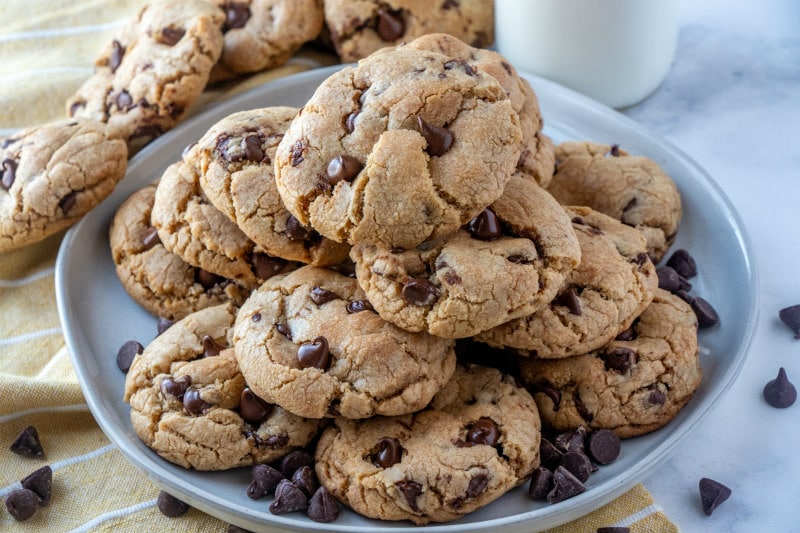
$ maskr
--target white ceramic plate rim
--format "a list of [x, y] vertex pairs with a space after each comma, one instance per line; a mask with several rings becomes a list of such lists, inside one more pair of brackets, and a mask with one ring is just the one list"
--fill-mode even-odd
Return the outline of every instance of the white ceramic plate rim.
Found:
[[[758, 311], [758, 278], [747, 235], [739, 216], [721, 189], [703, 169], [679, 148], [635, 122], [611, 109], [562, 86], [532, 75], [524, 74], [536, 90], [547, 126], [545, 131], [555, 138], [587, 139], [582, 130], [603, 131], [627, 138], [633, 142], [624, 145], [631, 153], [651, 156], [668, 171], [677, 169], [676, 183], [690, 186], [712, 201], [715, 212], [725, 219], [724, 225], [731, 233], [731, 257], [737, 281], [746, 285], [739, 288], [745, 307], [736, 332], [723, 330], [724, 339], [734, 340], [735, 350], [727, 355], [719, 376], [700, 397], [696, 396], [678, 418], [657, 434], [661, 440], [628, 468], [595, 485], [590, 480], [587, 492], [561, 503], [536, 507], [532, 501], [530, 511], [472, 522], [461, 520], [451, 523], [425, 525], [424, 531], [447, 532], [485, 530], [541, 530], [573, 520], [609, 502], [651, 473], [709, 412], [733, 383], [741, 370], [754, 335]], [[163, 461], [132, 438], [129, 419], [121, 420], [111, 406], [122, 399], [99, 396], [91, 385], [96, 375], [98, 358], [114, 355], [96, 353], [92, 345], [94, 331], [79, 319], [86, 304], [70, 285], [88, 260], [70, 252], [86, 238], [89, 224], [97, 225], [101, 210], [108, 217], [127, 196], [153, 179], [140, 175], [134, 180], [124, 180], [110, 197], [66, 234], [58, 254], [55, 279], [57, 303], [68, 351], [89, 407], [103, 431], [133, 464], [147, 474], [156, 485], [211, 515], [249, 529], [265, 531], [280, 527], [296, 530], [332, 531], [373, 531], [378, 527], [392, 531], [419, 532], [421, 528], [404, 523], [385, 523], [364, 519], [363, 524], [337, 523], [322, 524], [298, 519], [291, 515], [271, 515], [263, 504], [263, 514], [227, 501], [223, 495], [203, 490], [192, 490], [182, 478], [180, 469]], [[232, 112], [244, 109], [284, 103], [269, 101], [269, 95], [280, 90], [315, 87], [340, 65], [290, 76], [260, 86], [221, 102], [188, 120], [152, 143], [129, 161], [128, 176], [144, 169], [159, 148], [182, 140], [199, 138], [206, 129], [197, 124], [210, 124]], [[521, 487], [513, 497], [518, 498], [525, 489]], [[181, 154], [176, 150], [174, 160]]]

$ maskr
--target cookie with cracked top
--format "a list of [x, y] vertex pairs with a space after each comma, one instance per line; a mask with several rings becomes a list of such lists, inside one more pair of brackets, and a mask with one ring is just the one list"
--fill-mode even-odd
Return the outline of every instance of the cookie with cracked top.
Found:
[[386, 247], [413, 247], [424, 241], [451, 233], [502, 195], [520, 156], [521, 131], [518, 117], [500, 84], [492, 77], [473, 70], [469, 66], [439, 53], [401, 48], [367, 58], [336, 73], [323, 82], [288, 129], [277, 150], [275, 160], [276, 184], [287, 208], [303, 225], [309, 225], [323, 235], [338, 242], [368, 243]]
[[202, 0], [188, 0], [180, 2], [165, 0], [154, 0], [141, 8], [104, 49], [95, 63], [95, 71], [68, 101], [66, 107], [69, 116], [92, 118], [105, 123], [127, 141], [130, 155], [178, 123], [206, 86], [212, 66], [217, 62], [223, 47], [222, 25], [225, 17], [221, 9], [210, 2]]
[[559, 431], [566, 431], [582, 425], [592, 429], [610, 428], [622, 439], [656, 431], [672, 420], [691, 398], [702, 378], [697, 335], [697, 319], [690, 306], [680, 298], [658, 288], [652, 303], [633, 324], [631, 330], [603, 347], [588, 354], [553, 360], [520, 357], [520, 369], [524, 382], [533, 393], [544, 425]]
[[584, 354], [603, 346], [629, 327], [651, 302], [658, 284], [658, 277], [654, 266], [647, 254], [646, 241], [640, 232], [588, 207], [566, 207], [579, 242], [581, 251], [581, 262], [569, 275], [558, 295], [549, 305], [534, 313], [505, 323], [477, 335], [475, 339], [493, 346], [514, 348], [515, 353], [549, 359]]
[[535, 404], [529, 393], [510, 377], [488, 367], [471, 365], [457, 367], [453, 377], [435, 397], [428, 408], [415, 413], [396, 417], [375, 417], [365, 420], [336, 419], [322, 434], [316, 448], [316, 469], [319, 481], [341, 501], [363, 515], [384, 520], [409, 520], [418, 525], [455, 520], [490, 503], [523, 481], [539, 465], [540, 421]]
[[424, 331], [447, 338], [469, 337], [518, 317], [531, 314], [550, 303], [581, 259], [579, 243], [568, 214], [549, 194], [532, 180], [515, 173], [501, 197], [462, 228], [450, 235], [429, 241], [409, 249], [389, 249], [367, 244], [355, 244], [351, 252], [358, 280], [372, 305], [384, 319], [410, 331]]
[[656, 265], [663, 258], [675, 238], [682, 215], [682, 206], [680, 194], [675, 183], [655, 161], [643, 156], [632, 156], [619, 146], [585, 142], [569, 141], [556, 146], [557, 169], [547, 190], [562, 204], [588, 206], [639, 230], [645, 235], [649, 254]]
[[76, 222], [108, 196], [124, 176], [127, 168], [127, 149], [124, 141], [119, 139], [106, 125], [89, 119], [66, 119], [24, 129], [0, 141], [0, 252], [6, 252], [41, 241]]
[[300, 416], [315, 418], [331, 417], [364, 418], [379, 414], [398, 415], [422, 409], [450, 377], [455, 367], [453, 341], [422, 333], [407, 332], [385, 321], [373, 311], [355, 280], [329, 269], [305, 266], [287, 274], [274, 277], [253, 292], [240, 309], [234, 330], [235, 352], [244, 376], [254, 392], [264, 399]]
[[231, 114], [213, 125], [183, 158], [196, 168], [201, 186], [207, 198], [240, 228], [245, 235], [271, 255], [285, 259], [322, 266], [340, 263], [347, 259], [350, 246], [324, 238], [311, 228], [303, 226], [286, 209], [278, 192], [274, 179], [273, 162], [277, 146], [298, 110], [291, 107], [270, 107], [243, 111]]
[[124, 400], [131, 405], [130, 415], [133, 429], [142, 441], [162, 457], [178, 465], [199, 470], [223, 470], [241, 466], [275, 461], [292, 451], [305, 447], [316, 437], [320, 428], [320, 421], [298, 417], [257, 397], [248, 387], [238, 367], [230, 343], [230, 332], [235, 319], [236, 307], [231, 304], [221, 304], [189, 315], [152, 341], [135, 359], [126, 377]]

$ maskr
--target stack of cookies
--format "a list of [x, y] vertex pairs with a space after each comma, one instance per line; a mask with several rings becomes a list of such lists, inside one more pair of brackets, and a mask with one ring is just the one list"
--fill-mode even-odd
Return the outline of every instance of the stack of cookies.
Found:
[[444, 34], [432, 34], [393, 48], [381, 50], [326, 78], [302, 109], [275, 107], [242, 111], [222, 119], [182, 153], [158, 180], [132, 195], [120, 206], [109, 233], [118, 275], [129, 294], [152, 314], [176, 322], [134, 357], [124, 390], [136, 434], [162, 457], [188, 468], [215, 470], [272, 462], [299, 448], [313, 453], [319, 484], [339, 501], [366, 517], [422, 523], [454, 520], [489, 503], [525, 481], [539, 467], [542, 431], [611, 430], [623, 438], [662, 428], [689, 399], [700, 382], [696, 314], [684, 300], [660, 288], [655, 266], [674, 239], [681, 216], [680, 196], [672, 180], [649, 159], [631, 156], [618, 147], [576, 141], [555, 147], [546, 134], [534, 91], [503, 57]]

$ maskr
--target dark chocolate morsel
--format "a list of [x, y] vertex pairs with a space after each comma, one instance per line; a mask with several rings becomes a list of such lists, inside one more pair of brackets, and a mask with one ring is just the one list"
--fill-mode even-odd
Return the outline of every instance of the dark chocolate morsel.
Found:
[[371, 457], [373, 465], [378, 468], [387, 468], [400, 462], [402, 458], [402, 448], [397, 440], [393, 438], [385, 437], [379, 440], [376, 447], [376, 450]]
[[245, 149], [244, 157], [248, 160], [254, 162], [260, 162], [265, 158], [265, 154], [261, 146], [261, 140], [259, 136], [255, 134], [252, 134], [245, 137], [244, 141]]
[[666, 265], [671, 267], [681, 276], [687, 279], [690, 279], [697, 275], [697, 271], [696, 262], [686, 249], [677, 249], [667, 261]]
[[418, 115], [417, 120], [419, 132], [424, 137], [427, 142], [427, 146], [426, 150], [429, 155], [434, 156], [443, 156], [451, 147], [454, 140], [454, 136], [447, 128], [436, 126], [427, 122]]
[[571, 472], [576, 478], [585, 483], [588, 479], [592, 472], [592, 466], [589, 458], [585, 453], [578, 451], [571, 451], [564, 454], [562, 457], [560, 466], [565, 468]]
[[5, 496], [5, 505], [10, 515], [16, 520], [20, 522], [27, 520], [34, 514], [39, 505], [39, 496], [29, 489], [21, 488], [12, 491]]
[[602, 465], [606, 465], [615, 461], [619, 456], [621, 449], [621, 441], [617, 434], [611, 430], [605, 428], [596, 430], [589, 434], [587, 441], [587, 450], [591, 458], [598, 463]]
[[779, 318], [793, 331], [795, 339], [800, 339], [800, 305], [795, 305], [784, 308], [779, 311]]
[[547, 502], [554, 503], [560, 502], [583, 493], [586, 489], [585, 485], [568, 470], [562, 466], [558, 466], [553, 473], [553, 489], [547, 494]]
[[337, 294], [321, 287], [313, 287], [311, 290], [310, 299], [317, 305], [322, 305], [333, 300], [338, 298]]
[[563, 453], [560, 449], [549, 440], [543, 437], [540, 442], [540, 458], [541, 466], [546, 468], [552, 471], [560, 464]]
[[438, 288], [432, 283], [426, 279], [422, 278], [418, 278], [410, 280], [404, 284], [402, 291], [402, 296], [405, 301], [413, 305], [426, 306], [432, 305], [438, 298], [440, 293]]
[[466, 498], [469, 499], [475, 498], [484, 493], [489, 483], [489, 479], [487, 473], [482, 472], [470, 479], [466, 494]]
[[311, 232], [299, 222], [297, 218], [292, 215], [287, 218], [285, 233], [288, 238], [293, 241], [303, 241], [309, 238]]
[[197, 268], [195, 272], [195, 281], [201, 285], [205, 290], [209, 290], [223, 280], [223, 278], [206, 270], [201, 268]]
[[797, 392], [795, 387], [788, 379], [785, 369], [781, 367], [776, 378], [768, 382], [763, 389], [763, 396], [769, 405], [776, 408], [786, 408], [795, 403], [797, 396]]
[[9, 191], [15, 180], [15, 175], [17, 167], [16, 161], [6, 158], [0, 164], [0, 187], [7, 191]]
[[502, 235], [502, 226], [496, 214], [490, 209], [486, 208], [468, 223], [467, 229], [473, 238], [485, 241], [489, 241], [497, 239]]
[[359, 111], [350, 113], [345, 120], [345, 128], [348, 133], [353, 133], [355, 129], [355, 123], [356, 119], [360, 113]]
[[390, 11], [383, 9], [378, 9], [378, 15], [376, 31], [381, 39], [386, 42], [394, 41], [402, 37], [405, 33], [405, 24], [402, 15], [399, 11]]
[[281, 514], [304, 510], [308, 507], [308, 499], [301, 489], [288, 479], [284, 479], [279, 482], [275, 491], [275, 497], [269, 507], [269, 511], [273, 514]]
[[652, 405], [663, 405], [666, 400], [666, 395], [662, 391], [658, 389], [656, 385], [653, 385], [651, 390], [647, 398], [648, 403]]
[[319, 485], [314, 468], [308, 465], [304, 465], [296, 469], [291, 479], [292, 482], [305, 493], [305, 494], [309, 499], [315, 493]]
[[251, 13], [247, 3], [239, 2], [226, 2], [224, 6], [226, 14], [226, 19], [223, 30], [225, 32], [231, 29], [243, 28], [251, 15]]
[[259, 499], [273, 494], [279, 482], [285, 478], [282, 473], [270, 465], [262, 464], [255, 464], [251, 470], [251, 481], [247, 489], [247, 496], [252, 499]]
[[160, 491], [157, 500], [157, 506], [160, 512], [166, 516], [171, 517], [176, 517], [186, 513], [189, 509], [189, 505], [182, 501], [163, 491]]
[[251, 255], [251, 262], [253, 266], [253, 270], [256, 277], [261, 280], [266, 280], [279, 273], [284, 267], [286, 262], [282, 259], [268, 255], [264, 253], [254, 251]]
[[323, 336], [318, 336], [313, 341], [304, 343], [298, 347], [297, 358], [301, 368], [307, 368], [311, 367], [324, 370], [328, 369], [331, 363], [331, 357], [327, 339]]
[[50, 500], [52, 492], [52, 469], [49, 465], [45, 465], [30, 474], [21, 480], [22, 487], [32, 491], [38, 495], [40, 500], [40, 505], [47, 505]]
[[586, 437], [588, 432], [585, 426], [581, 425], [573, 430], [562, 432], [555, 436], [554, 441], [555, 446], [564, 452], [577, 451], [584, 452]]
[[173, 46], [179, 42], [186, 32], [185, 30], [181, 28], [166, 27], [161, 29], [161, 33], [157, 40], [160, 44], [163, 44], [169, 46]]
[[529, 490], [528, 492], [531, 499], [538, 500], [542, 500], [546, 499], [547, 495], [553, 488], [553, 472], [547, 468], [539, 467], [533, 471], [530, 481]]
[[202, 339], [203, 353], [203, 357], [209, 357], [216, 356], [226, 347], [219, 344], [209, 335], [205, 335]]
[[304, 450], [295, 450], [283, 457], [280, 463], [280, 471], [287, 479], [291, 479], [295, 471], [302, 466], [314, 466], [314, 461], [313, 456]]
[[163, 333], [173, 325], [172, 321], [164, 317], [159, 317], [157, 321], [157, 336]]
[[73, 208], [77, 200], [77, 191], [73, 191], [62, 197], [58, 204], [62, 211], [64, 215], [68, 215], [69, 211]]
[[331, 185], [335, 185], [341, 181], [353, 181], [362, 169], [362, 164], [354, 157], [347, 155], [340, 155], [333, 158], [329, 163], [326, 169], [326, 174], [327, 182]]
[[182, 396], [184, 408], [188, 414], [198, 416], [203, 414], [213, 406], [203, 400], [198, 389], [189, 387]]
[[658, 279], [658, 287], [669, 292], [674, 293], [680, 288], [680, 277], [676, 271], [671, 267], [665, 266], [657, 269], [656, 271]]
[[273, 409], [273, 405], [267, 402], [255, 394], [249, 387], [245, 387], [241, 393], [239, 409], [240, 415], [246, 422], [254, 425], [258, 425], [269, 416]]
[[116, 363], [118, 367], [122, 372], [127, 373], [136, 355], [143, 353], [144, 347], [137, 341], [133, 340], [129, 340], [122, 345], [118, 351], [116, 358]]
[[607, 370], [611, 369], [621, 374], [626, 374], [636, 362], [636, 353], [631, 349], [624, 347], [611, 347], [597, 355], [602, 359]]
[[307, 516], [313, 521], [323, 523], [327, 523], [337, 519], [340, 513], [340, 505], [333, 495], [325, 487], [320, 486], [316, 491], [309, 501], [308, 508], [306, 512]]
[[161, 243], [156, 227], [149, 226], [142, 237], [142, 243], [144, 247], [144, 250], [148, 250]]
[[126, 49], [118, 40], [113, 40], [112, 45], [112, 49], [109, 60], [109, 66], [112, 73], [116, 71], [120, 64], [124, 56]]
[[699, 482], [699, 488], [702, 508], [705, 515], [710, 516], [718, 506], [730, 497], [732, 491], [728, 487], [717, 481], [707, 478], [702, 478]]
[[697, 317], [699, 328], [707, 328], [716, 325], [719, 321], [719, 317], [716, 311], [709, 302], [698, 296], [693, 298], [690, 304]]
[[493, 420], [487, 417], [482, 417], [468, 428], [466, 437], [466, 441], [477, 445], [484, 445], [495, 446], [498, 442], [500, 435], [498, 426]]
[[347, 303], [346, 307], [346, 311], [351, 314], [356, 313], [363, 311], [369, 311], [373, 310], [372, 305], [366, 300], [354, 300]]
[[571, 314], [578, 316], [582, 315], [581, 303], [576, 288], [572, 286], [569, 286], [558, 295], [553, 301], [555, 305], [567, 307]]
[[160, 384], [160, 391], [165, 398], [169, 397], [173, 397], [178, 399], [182, 399], [186, 391], [191, 386], [191, 379], [187, 374], [176, 379], [169, 377], [163, 379]]
[[618, 144], [614, 144], [610, 146], [609, 152], [606, 153], [607, 157], [609, 155], [615, 157], [619, 157], [620, 155], [620, 151], [619, 146]]
[[615, 340], [620, 341], [631, 341], [637, 339], [637, 333], [635, 328], [633, 325], [621, 332], [615, 337]]
[[44, 458], [44, 451], [39, 438], [38, 432], [35, 426], [26, 426], [11, 444], [9, 450], [19, 455], [41, 458]]
[[417, 482], [408, 479], [403, 479], [394, 483], [403, 494], [408, 504], [414, 512], [419, 511], [416, 501], [417, 497], [422, 493], [422, 486]]

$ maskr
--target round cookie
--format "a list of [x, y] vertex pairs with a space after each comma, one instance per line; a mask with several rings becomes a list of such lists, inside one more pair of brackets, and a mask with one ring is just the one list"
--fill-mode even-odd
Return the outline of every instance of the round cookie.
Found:
[[212, 82], [241, 74], [261, 71], [279, 66], [287, 61], [304, 43], [314, 40], [322, 31], [324, 24], [322, 0], [215, 0], [216, 4], [225, 11], [226, 18], [222, 28], [224, 39], [224, 46], [218, 62], [210, 73]]
[[646, 242], [640, 232], [588, 207], [567, 207], [567, 211], [572, 218], [572, 225], [580, 244], [581, 262], [570, 274], [558, 295], [550, 305], [530, 315], [512, 320], [477, 335], [476, 340], [498, 347], [512, 347], [520, 355], [529, 355], [541, 358], [557, 358], [587, 353], [606, 344], [623, 331], [648, 307], [658, 286], [655, 267], [647, 255]]
[[438, 53], [401, 48], [367, 58], [354, 67], [346, 67], [324, 81], [288, 129], [277, 150], [275, 160], [276, 183], [287, 209], [303, 224], [311, 226], [321, 234], [339, 242], [376, 244], [385, 247], [413, 247], [428, 239], [451, 233], [501, 196], [519, 158], [521, 138], [519, 120], [499, 83], [492, 77], [472, 70], [469, 66]]
[[228, 303], [199, 311], [174, 324], [150, 343], [141, 354], [136, 356], [126, 377], [124, 400], [130, 404], [132, 427], [142, 441], [164, 458], [183, 467], [201, 470], [222, 470], [252, 464], [273, 462], [291, 451], [307, 446], [320, 430], [320, 421], [299, 418], [254, 396], [241, 374], [229, 344], [231, 328], [235, 319], [236, 308]]
[[384, 520], [410, 520], [417, 524], [451, 521], [488, 504], [524, 480], [539, 464], [540, 421], [534, 401], [525, 389], [516, 385], [514, 379], [494, 369], [480, 366], [458, 366], [453, 377], [424, 411], [397, 417], [375, 417], [365, 420], [338, 419], [322, 433], [316, 449], [316, 471], [321, 483], [341, 501], [363, 515]]
[[447, 0], [441, 3], [424, 0], [326, 0], [324, 7], [325, 21], [329, 30], [331, 39], [342, 62], [352, 62], [365, 57], [379, 49], [410, 41], [428, 33], [448, 33], [479, 48], [491, 45], [494, 40], [493, 2], [484, 0]]
[[562, 204], [588, 206], [638, 229], [646, 236], [648, 251], [654, 263], [658, 264], [674, 240], [682, 214], [681, 196], [673, 180], [651, 159], [641, 156], [632, 156], [615, 145], [571, 141], [562, 143], [556, 149], [557, 170], [547, 190]]
[[555, 148], [551, 139], [542, 132], [543, 122], [536, 94], [528, 81], [520, 77], [516, 69], [500, 54], [492, 50], [477, 48], [471, 46], [451, 35], [442, 33], [433, 33], [418, 38], [402, 46], [417, 49], [434, 51], [467, 63], [474, 70], [486, 73], [496, 79], [506, 92], [515, 112], [519, 115], [522, 134], [521, 154], [517, 166], [517, 171], [532, 178], [541, 186], [546, 187], [550, 182], [555, 169]]
[[251, 291], [235, 282], [212, 274], [187, 263], [164, 247], [151, 223], [151, 213], [157, 185], [153, 183], [133, 193], [118, 208], [109, 230], [110, 246], [118, 277], [126, 291], [137, 303], [154, 316], [167, 318], [173, 322], [201, 309], [231, 301], [239, 307]]
[[594, 429], [607, 428], [625, 438], [652, 432], [666, 425], [691, 398], [701, 381], [702, 375], [698, 352], [697, 319], [691, 307], [680, 298], [658, 288], [652, 303], [633, 324], [632, 328], [604, 347], [588, 354], [555, 360], [543, 360], [535, 358], [520, 358], [520, 368], [524, 381], [534, 393], [543, 424], [559, 431], [573, 429], [580, 425]]
[[7, 252], [37, 242], [73, 224], [108, 196], [124, 176], [127, 168], [127, 151], [125, 142], [116, 137], [104, 124], [86, 118], [57, 121], [25, 129], [0, 141], [0, 252]]
[[67, 102], [67, 111], [70, 116], [88, 117], [105, 123], [122, 138], [127, 140], [130, 156], [154, 138], [170, 129], [181, 119], [205, 87], [212, 67], [219, 58], [223, 45], [221, 27], [225, 17], [221, 9], [203, 0], [188, 0], [180, 2], [154, 0], [140, 9], [136, 17], [129, 21], [106, 47], [95, 63], [95, 72]]
[[200, 185], [209, 200], [226, 215], [254, 242], [270, 254], [282, 258], [321, 266], [340, 263], [348, 257], [350, 246], [322, 237], [312, 229], [303, 226], [285, 209], [274, 180], [273, 161], [277, 146], [298, 110], [291, 107], [270, 107], [233, 113], [212, 126], [190, 150], [184, 159], [194, 165], [198, 172]]
[[275, 403], [298, 415], [311, 418], [331, 417], [364, 418], [378, 414], [397, 415], [422, 409], [454, 372], [455, 358], [452, 341], [421, 333], [408, 332], [386, 322], [373, 312], [355, 280], [328, 269], [305, 266], [289, 274], [274, 277], [252, 293], [239, 312], [234, 337], [236, 356], [245, 377], [255, 393], [269, 402]]
[[169, 166], [159, 181], [151, 214], [151, 223], [157, 229], [159, 237], [165, 248], [192, 265], [222, 277], [233, 280], [251, 290], [273, 275], [294, 269], [297, 264], [267, 254], [253, 243], [235, 224], [209, 202], [200, 188], [197, 174], [193, 166], [181, 160]]
[[463, 228], [448, 236], [429, 241], [410, 249], [386, 249], [366, 244], [355, 244], [350, 254], [356, 265], [356, 275], [370, 302], [383, 318], [409, 331], [425, 331], [438, 336], [450, 338], [468, 337], [512, 319], [530, 314], [546, 305], [554, 298], [581, 257], [578, 241], [566, 212], [544, 189], [517, 173], [512, 178], [501, 197]]

